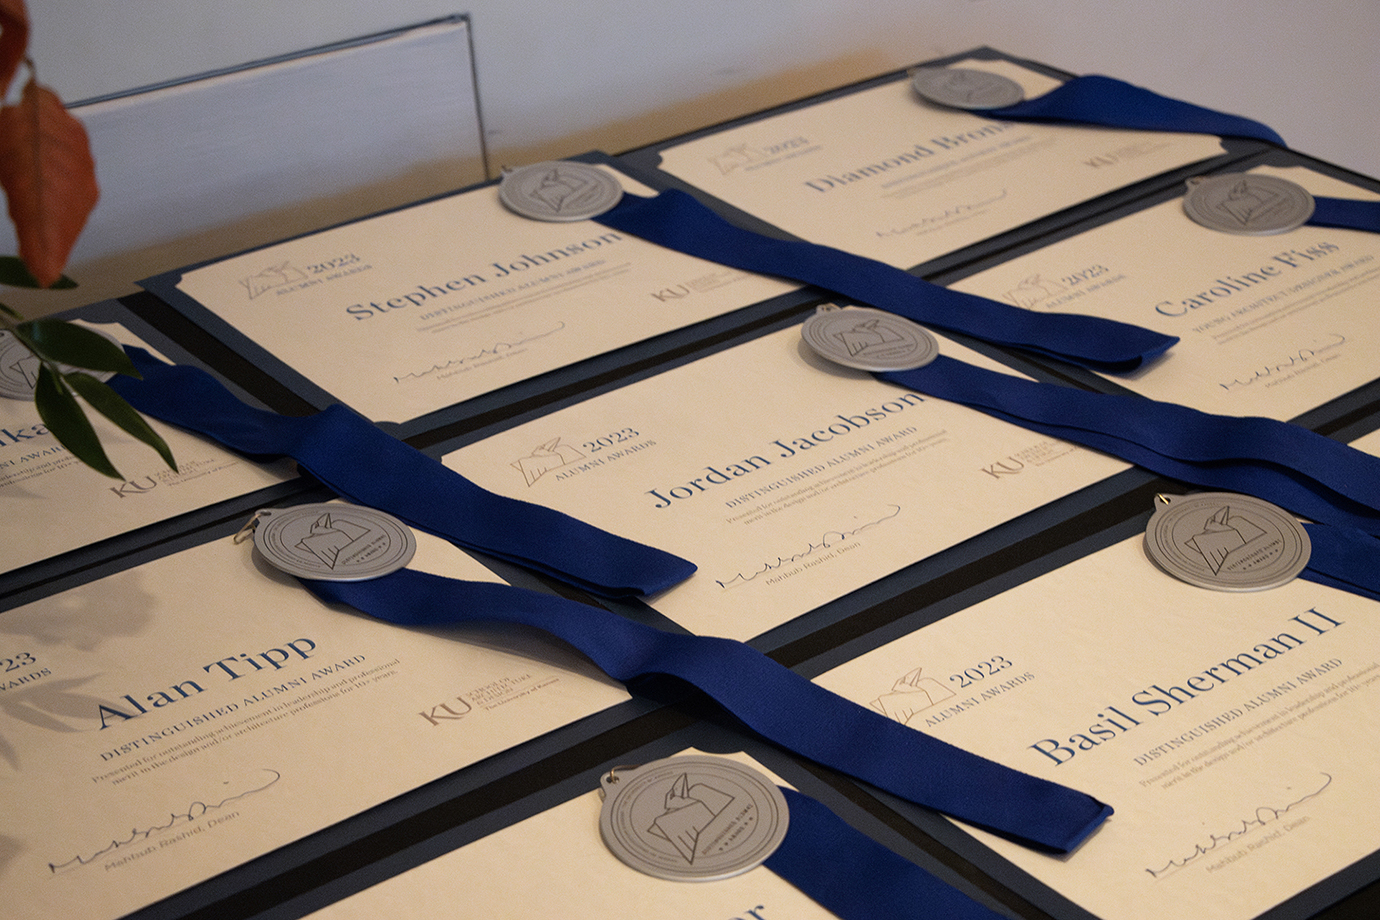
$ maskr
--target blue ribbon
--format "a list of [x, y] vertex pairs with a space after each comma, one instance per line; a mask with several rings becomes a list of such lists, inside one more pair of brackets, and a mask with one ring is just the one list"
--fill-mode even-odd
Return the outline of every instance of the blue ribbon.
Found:
[[1311, 551], [1308, 565], [1298, 577], [1380, 601], [1380, 544], [1374, 537], [1352, 528], [1305, 523], [1304, 527], [1310, 537]]
[[193, 367], [166, 365], [140, 348], [126, 348], [142, 379], [118, 375], [109, 384], [139, 411], [209, 437], [238, 452], [258, 458], [288, 456], [341, 497], [391, 513], [410, 524], [462, 546], [535, 569], [599, 595], [613, 597], [655, 593], [681, 582], [695, 571], [694, 564], [666, 552], [611, 534], [554, 510], [492, 493], [384, 432], [343, 406], [335, 405], [313, 416], [294, 418], [252, 408], [237, 399], [207, 373]]
[[1343, 199], [1331, 197], [1313, 196], [1315, 207], [1314, 212], [1307, 223], [1311, 225], [1361, 230], [1380, 233], [1380, 201], [1370, 200]]
[[763, 864], [843, 920], [869, 920], [920, 916], [941, 920], [1003, 920], [999, 915], [849, 826], [816, 800], [783, 787], [790, 815], [786, 837], [777, 850]]
[[354, 582], [303, 581], [307, 588], [325, 601], [345, 604], [373, 617], [399, 625], [430, 627], [493, 621], [532, 627], [565, 641], [589, 657], [605, 674], [628, 685], [659, 674], [676, 678], [704, 692], [752, 732], [788, 750], [913, 802], [987, 829], [1029, 846], [1056, 852], [1071, 852], [1112, 812], [1110, 807], [1083, 793], [1016, 771], [907, 727], [826, 690], [737, 640], [665, 632], [594, 607], [501, 584], [459, 581], [405, 568], [374, 580]]
[[785, 277], [835, 292], [854, 302], [867, 304], [937, 328], [963, 333], [994, 344], [1031, 350], [1097, 370], [1132, 371], [1168, 350], [1179, 338], [1129, 324], [1097, 317], [1063, 313], [1039, 313], [939, 286], [881, 262], [812, 243], [768, 237], [733, 225], [686, 193], [672, 189], [650, 198], [625, 193], [617, 207], [594, 219], [607, 226], [681, 252], [748, 271]]
[[1120, 128], [1251, 137], [1284, 147], [1288, 146], [1277, 133], [1262, 123], [1167, 97], [1113, 78], [1097, 75], [1074, 77], [1046, 94], [1007, 107], [985, 110], [981, 114], [1003, 120], [1091, 124]]

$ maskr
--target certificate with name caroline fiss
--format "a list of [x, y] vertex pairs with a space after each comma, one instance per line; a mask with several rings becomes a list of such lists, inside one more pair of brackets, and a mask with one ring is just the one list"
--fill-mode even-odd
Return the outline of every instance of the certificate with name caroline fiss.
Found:
[[[568, 918], [572, 920], [600, 920], [632, 916], [654, 920], [679, 920], [686, 917], [711, 918], [829, 920], [835, 916], [763, 865], [719, 880], [690, 882], [654, 878], [620, 861], [600, 840], [601, 793], [593, 790], [391, 878], [309, 915], [310, 920], [373, 920], [381, 916], [416, 917], [454, 916], [454, 905], [465, 903], [468, 916]], [[775, 780], [761, 764], [745, 754], [726, 755]], [[691, 812], [682, 799], [667, 804]], [[700, 753], [692, 749], [680, 752], [691, 756]]]
[[[6, 572], [154, 523], [284, 482], [295, 475], [286, 461], [265, 465], [250, 462], [207, 440], [153, 420], [148, 422], [167, 441], [178, 466], [170, 469], [159, 454], [92, 412], [88, 415], [121, 479], [106, 478], [83, 464], [55, 439], [41, 420], [31, 399], [0, 398], [0, 499], [6, 511], [0, 529], [5, 549], [3, 562]], [[82, 324], [100, 330], [126, 344], [144, 345], [118, 324]], [[36, 361], [16, 360], [8, 372], [13, 377], [37, 375]]]
[[[627, 699], [627, 693], [572, 655], [510, 636], [402, 629], [317, 601], [299, 584], [257, 562], [248, 546], [226, 537], [10, 611], [0, 618], [0, 839], [0, 877], [8, 917], [101, 920], [122, 916], [480, 760]], [[419, 533], [414, 567], [458, 578], [494, 580], [477, 562], [436, 538]]]
[[[611, 229], [593, 221], [547, 222], [521, 217], [502, 206], [496, 186], [488, 185], [284, 242], [186, 271], [176, 282], [170, 299], [187, 297], [320, 388], [374, 421], [404, 422], [545, 372], [780, 295], [796, 286], [690, 257]], [[611, 169], [624, 190], [645, 195], [653, 191]], [[156, 290], [168, 281], [154, 278]]]
[[[739, 209], [802, 238], [907, 268], [1155, 175], [1222, 154], [1219, 138], [1200, 135], [1004, 122], [923, 102], [903, 76], [892, 81], [745, 123], [658, 150], [661, 170]], [[1031, 98], [1059, 86], [1059, 81], [1012, 61], [964, 60], [955, 65], [995, 72], [1019, 82]]]
[[[1260, 236], [1235, 235], [1202, 227], [1188, 217], [1179, 196], [1025, 254], [953, 284], [954, 288], [1038, 311], [1084, 313], [1142, 325], [1180, 338], [1165, 356], [1135, 374], [1113, 377], [1115, 383], [1143, 395], [1220, 414], [1292, 418], [1379, 377], [1375, 359], [1380, 343], [1374, 308], [1380, 296], [1380, 233], [1305, 225], [1284, 233]], [[1287, 179], [1318, 195], [1375, 200], [1377, 194], [1302, 166], [1256, 168], [1255, 173]]]
[[[819, 360], [802, 345], [799, 327], [789, 327], [496, 434], [448, 454], [443, 461], [490, 490], [559, 509], [603, 528], [681, 555], [699, 566], [692, 578], [649, 599], [651, 606], [690, 631], [746, 640], [900, 569], [1127, 468], [1125, 463]], [[971, 351], [946, 342], [945, 352], [994, 366]]]
[[967, 829], [995, 853], [1102, 920], [1162, 920], [1167, 917], [1248, 920], [1304, 891], [1379, 850], [1380, 767], [1372, 741], [1380, 727], [1380, 604], [1301, 579], [1270, 591], [1227, 593], [1192, 587], [1163, 574], [1148, 560], [1138, 535], [977, 604], [820, 675], [817, 683], [910, 726], [1020, 770], [1079, 789], [1109, 803], [1116, 811], [1078, 850], [1063, 859], [1035, 853], [976, 829]]

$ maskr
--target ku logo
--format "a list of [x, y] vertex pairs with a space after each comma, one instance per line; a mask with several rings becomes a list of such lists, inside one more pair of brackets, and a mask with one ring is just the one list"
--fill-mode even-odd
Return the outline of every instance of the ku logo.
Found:
[[256, 274], [241, 280], [241, 284], [246, 288], [249, 298], [252, 299], [267, 291], [293, 283], [306, 280], [306, 274], [293, 266], [288, 262], [284, 262], [278, 265], [271, 266]]
[[667, 793], [665, 799], [665, 811], [653, 821], [647, 832], [670, 843], [687, 863], [694, 864], [701, 835], [735, 801], [734, 796], [703, 783], [690, 784], [688, 776], [682, 773]]
[[1030, 308], [1045, 300], [1066, 290], [1065, 286], [1060, 283], [1043, 279], [1038, 273], [1025, 279], [1015, 288], [1005, 293], [1004, 297], [1009, 301], [1022, 308]]
[[1233, 514], [1229, 506], [1225, 506], [1207, 519], [1201, 532], [1186, 541], [1186, 545], [1201, 555], [1213, 573], [1218, 574], [1231, 555], [1267, 535], [1266, 531], [1244, 516]]
[[904, 725], [909, 723], [914, 716], [954, 696], [954, 692], [932, 678], [922, 676], [922, 668], [918, 667], [895, 682], [891, 691], [870, 702], [873, 708], [889, 718]]
[[562, 444], [558, 437], [536, 447], [531, 454], [513, 462], [512, 466], [523, 474], [526, 484], [530, 486], [547, 473], [584, 458], [584, 454], [572, 446]]
[[737, 169], [764, 159], [763, 155], [746, 144], [742, 144], [728, 149], [722, 153], [709, 158], [711, 163], [718, 168], [721, 174], [725, 175]]
[[297, 547], [319, 559], [327, 568], [334, 569], [343, 553], [352, 545], [369, 534], [369, 528], [347, 521], [335, 521], [330, 514], [324, 514], [311, 525], [310, 533], [298, 542]]

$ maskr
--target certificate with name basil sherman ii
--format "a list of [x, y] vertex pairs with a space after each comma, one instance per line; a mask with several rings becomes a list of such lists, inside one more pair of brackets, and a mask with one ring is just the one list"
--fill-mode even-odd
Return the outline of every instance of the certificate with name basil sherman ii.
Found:
[[[802, 238], [907, 268], [1151, 176], [1221, 154], [1220, 140], [1209, 136], [1005, 122], [921, 102], [906, 78], [735, 126], [661, 150], [661, 169], [736, 207]], [[1058, 81], [1008, 61], [960, 61], [960, 65], [997, 72], [1022, 84], [1029, 98], [1057, 87]]]
[[[128, 913], [500, 751], [627, 699], [626, 693], [577, 659], [543, 647], [530, 656], [519, 640], [486, 635], [482, 648], [461, 634], [404, 630], [319, 602], [294, 580], [255, 561], [248, 546], [227, 537], [4, 613], [0, 639], [0, 874], [8, 917], [104, 920]], [[478, 563], [436, 538], [420, 533], [413, 567], [461, 578], [494, 580]]]
[[1137, 536], [941, 620], [822, 675], [816, 682], [901, 722], [1018, 769], [1086, 791], [1113, 806], [1116, 814], [1070, 857], [1055, 858], [1023, 850], [982, 831], [971, 832], [1003, 857], [1103, 920], [1159, 920], [1169, 917], [1239, 920], [1252, 918], [1380, 849], [1374, 816], [1380, 804], [1380, 770], [1372, 740], [1380, 727], [1380, 607], [1370, 600], [1299, 579], [1270, 591], [1227, 593], [1193, 587], [1162, 573], [1148, 560]]
[[[1185, 214], [1181, 197], [1177, 197], [1018, 257], [954, 284], [955, 288], [1034, 310], [1085, 313], [1145, 326], [1181, 339], [1165, 356], [1135, 375], [1116, 378], [1116, 382], [1140, 394], [1216, 413], [1290, 419], [1376, 378], [1374, 357], [1380, 347], [1373, 319], [1380, 294], [1380, 233], [1305, 225], [1285, 233], [1259, 236], [1235, 235], [1201, 227]], [[1251, 172], [1288, 179], [1316, 195], [1374, 199], [1374, 194], [1303, 167], [1260, 168]], [[1245, 195], [1237, 206], [1246, 210], [1254, 203]]]
[[[1126, 468], [1124, 463], [877, 380], [867, 374], [828, 365], [803, 347], [794, 326], [551, 414], [452, 452], [443, 461], [488, 489], [553, 507], [622, 535], [677, 553], [699, 565], [691, 579], [650, 599], [652, 606], [692, 632], [750, 639], [863, 585]], [[944, 351], [981, 362], [980, 356], [947, 342]]]
[[[550, 223], [518, 216], [501, 205], [496, 186], [486, 186], [277, 244], [186, 272], [176, 287], [325, 391], [375, 421], [404, 422], [535, 375], [779, 295], [794, 286], [676, 253], [588, 220]], [[646, 195], [652, 192], [622, 174], [615, 174], [625, 190]]]

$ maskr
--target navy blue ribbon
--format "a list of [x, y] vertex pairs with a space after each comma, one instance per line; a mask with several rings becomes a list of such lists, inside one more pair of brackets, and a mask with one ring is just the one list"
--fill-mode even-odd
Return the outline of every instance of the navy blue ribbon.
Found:
[[499, 622], [532, 627], [561, 639], [589, 657], [607, 675], [626, 684], [664, 674], [700, 689], [752, 732], [796, 754], [876, 786], [906, 800], [947, 814], [1033, 847], [1056, 852], [1071, 852], [1112, 812], [1110, 807], [1083, 793], [1016, 771], [907, 727], [822, 688], [739, 641], [666, 632], [624, 618], [606, 610], [501, 584], [460, 581], [405, 568], [374, 580], [354, 582], [303, 581], [307, 588], [325, 601], [345, 604], [381, 620], [405, 626], [433, 627], [478, 622]]
[[1305, 523], [1304, 527], [1309, 535], [1311, 550], [1308, 566], [1299, 574], [1300, 578], [1380, 601], [1380, 541], [1368, 534], [1352, 528]]
[[1102, 125], [1108, 127], [1249, 137], [1282, 146], [1288, 146], [1277, 133], [1262, 123], [1167, 97], [1117, 79], [1099, 75], [1087, 75], [1073, 78], [1041, 96], [998, 109], [984, 110], [981, 114], [997, 119], [1016, 121], [1059, 122]]
[[958, 332], [998, 345], [1027, 349], [1098, 370], [1131, 371], [1154, 359], [1178, 341], [1176, 337], [1104, 318], [1065, 313], [1039, 313], [936, 285], [885, 263], [812, 243], [765, 236], [733, 225], [686, 193], [672, 189], [650, 198], [625, 193], [617, 206], [595, 219], [600, 223], [668, 248], [743, 270], [793, 279], [839, 294], [853, 302], [870, 305], [933, 327]]
[[1343, 199], [1331, 197], [1313, 196], [1315, 207], [1313, 214], [1307, 222], [1309, 225], [1361, 230], [1380, 233], [1380, 201], [1370, 200]]
[[386, 433], [343, 406], [335, 405], [313, 416], [292, 418], [250, 407], [233, 396], [210, 375], [193, 367], [166, 365], [139, 348], [125, 348], [143, 379], [117, 375], [109, 384], [140, 412], [204, 435], [240, 453], [259, 458], [287, 456], [343, 498], [388, 512], [413, 525], [462, 546], [534, 569], [605, 597], [651, 594], [678, 584], [694, 572], [695, 565], [672, 554], [608, 533], [562, 513], [541, 506], [492, 493]]
[[881, 918], [923, 917], [939, 920], [1003, 920], [999, 915], [849, 826], [816, 800], [783, 787], [789, 814], [788, 833], [779, 848], [763, 864], [843, 920], [877, 920]]

